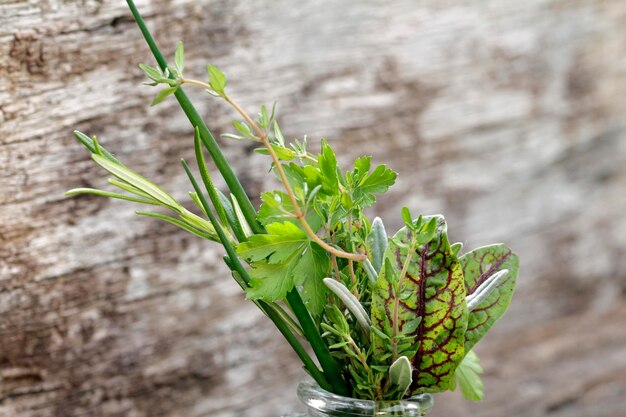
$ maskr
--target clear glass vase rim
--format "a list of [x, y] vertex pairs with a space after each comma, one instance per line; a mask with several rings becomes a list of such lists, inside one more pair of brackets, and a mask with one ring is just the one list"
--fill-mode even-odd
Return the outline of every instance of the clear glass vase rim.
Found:
[[301, 402], [311, 409], [328, 416], [333, 416], [337, 415], [346, 416], [395, 416], [412, 417], [423, 416], [430, 412], [434, 404], [434, 400], [432, 394], [420, 394], [406, 399], [394, 401], [377, 401], [345, 397], [329, 392], [323, 389], [310, 377], [303, 378], [298, 387], [298, 396]]

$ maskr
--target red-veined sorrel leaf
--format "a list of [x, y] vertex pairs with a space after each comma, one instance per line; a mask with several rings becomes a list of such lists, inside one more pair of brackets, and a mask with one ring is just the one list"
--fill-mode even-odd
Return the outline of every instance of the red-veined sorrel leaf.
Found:
[[518, 257], [509, 248], [502, 244], [495, 244], [478, 248], [465, 254], [459, 258], [464, 273], [467, 295], [471, 294], [492, 275], [497, 272], [505, 269], [509, 271], [506, 277], [496, 287], [487, 298], [480, 303], [469, 315], [468, 326], [465, 338], [465, 349], [468, 353], [472, 348], [485, 334], [491, 327], [506, 311], [510, 302], [515, 287], [519, 266]]
[[[372, 297], [372, 325], [386, 335], [388, 340], [376, 332], [372, 333], [375, 355], [380, 358], [393, 359], [388, 350], [393, 348], [394, 335], [404, 337], [400, 342], [406, 346], [420, 342], [411, 358], [413, 367], [412, 393], [433, 392], [448, 389], [457, 366], [464, 357], [464, 334], [467, 324], [467, 311], [465, 303], [465, 289], [461, 266], [451, 250], [447, 235], [445, 219], [441, 216], [436, 216], [436, 233], [430, 242], [417, 246], [412, 252], [405, 277], [401, 279], [403, 267], [411, 248], [412, 231], [404, 227], [390, 240], [386, 255], [386, 261], [377, 283], [377, 288]], [[399, 354], [404, 350], [400, 344], [397, 349]], [[424, 217], [425, 224], [432, 217]]]

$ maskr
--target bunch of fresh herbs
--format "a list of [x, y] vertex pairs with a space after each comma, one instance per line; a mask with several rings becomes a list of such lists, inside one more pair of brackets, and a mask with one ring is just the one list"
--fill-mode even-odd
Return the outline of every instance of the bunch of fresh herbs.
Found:
[[[376, 400], [395, 400], [416, 394], [445, 391], [459, 386], [466, 398], [482, 399], [481, 368], [472, 348], [504, 313], [514, 292], [519, 260], [505, 245], [495, 244], [461, 254], [462, 244], [449, 242], [445, 220], [441, 215], [413, 217], [405, 206], [401, 214], [405, 226], [389, 238], [380, 217], [370, 220], [364, 213], [395, 183], [396, 173], [384, 165], [372, 166], [371, 156], [360, 156], [347, 171], [341, 168], [330, 144], [322, 140], [319, 153], [308, 150], [306, 138], [289, 143], [282, 134], [274, 110], [263, 106], [257, 118], [250, 117], [227, 92], [227, 77], [215, 67], [209, 64], [207, 82], [184, 77], [184, 49], [179, 42], [172, 65], [168, 65], [131, 0], [129, 6], [159, 66], [140, 65], [153, 86], [163, 86], [151, 104], [155, 105], [174, 94], [195, 130], [194, 139], [195, 154], [200, 176], [199, 181], [183, 159], [182, 164], [193, 190], [189, 193], [198, 210], [194, 214], [157, 185], [131, 170], [103, 147], [97, 139], [75, 131], [76, 138], [91, 152], [93, 161], [113, 176], [108, 182], [120, 190], [114, 192], [84, 188], [68, 191], [67, 195], [94, 194], [166, 209], [169, 214], [158, 211], [140, 211], [136, 214], [154, 217], [171, 223], [199, 237], [221, 243], [226, 251], [225, 262], [246, 295], [272, 320], [301, 359], [306, 371], [325, 389], [341, 395]], [[271, 168], [282, 184], [282, 189], [262, 193], [260, 209], [255, 209], [212, 135], [181, 88], [185, 85], [202, 87], [209, 94], [228, 103], [242, 118], [233, 122], [235, 133], [223, 135], [232, 139], [259, 143], [258, 152], [271, 158]], [[228, 186], [228, 196], [215, 187], [204, 156], [206, 150]], [[317, 358], [317, 365], [302, 344], [304, 338]]]

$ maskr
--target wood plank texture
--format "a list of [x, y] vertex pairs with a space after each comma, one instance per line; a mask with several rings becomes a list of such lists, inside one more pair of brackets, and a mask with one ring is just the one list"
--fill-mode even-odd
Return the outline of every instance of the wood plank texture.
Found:
[[[446, 213], [452, 239], [463, 241], [468, 248], [497, 241], [507, 242], [522, 258], [519, 288], [508, 315], [478, 349], [485, 366], [487, 399], [480, 405], [466, 403], [455, 394], [441, 395], [433, 416], [617, 417], [626, 413], [626, 106], [626, 3], [620, 0], [446, 1], [310, 1], [144, 0], [137, 3], [164, 49], [171, 54], [179, 38], [186, 43], [188, 72], [204, 78], [204, 64], [213, 63], [229, 75], [231, 92], [251, 111], [278, 98], [281, 124], [287, 137], [330, 138], [346, 166], [356, 156], [366, 152], [400, 172], [399, 182], [375, 209], [390, 230], [400, 226], [400, 206], [408, 204], [413, 212]], [[224, 269], [217, 247], [152, 219], [138, 218], [131, 204], [92, 197], [63, 198], [64, 190], [81, 186], [103, 186], [105, 178], [71, 136], [72, 128], [95, 134], [124, 161], [183, 200], [189, 190], [178, 158], [193, 159], [192, 131], [173, 100], [148, 109], [154, 90], [144, 86], [138, 62], [153, 63], [123, 0], [0, 0], [0, 415], [9, 417], [102, 416], [271, 417], [298, 408], [294, 384], [303, 374], [294, 355], [265, 318], [243, 297]], [[275, 183], [266, 175], [268, 161], [240, 143], [224, 143], [225, 151], [252, 196]], [[227, 132], [233, 113], [195, 90], [189, 93], [215, 133]]]

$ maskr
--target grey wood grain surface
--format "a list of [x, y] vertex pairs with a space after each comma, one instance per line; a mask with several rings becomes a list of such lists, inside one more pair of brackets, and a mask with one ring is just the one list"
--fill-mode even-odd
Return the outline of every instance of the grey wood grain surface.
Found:
[[[199, 79], [209, 61], [229, 75], [231, 92], [251, 111], [278, 98], [281, 126], [288, 137], [330, 138], [345, 167], [358, 155], [366, 152], [400, 172], [397, 185], [371, 213], [383, 216], [390, 231], [400, 225], [400, 207], [406, 203], [414, 212], [446, 214], [452, 238], [472, 247], [497, 241], [507, 242], [522, 258], [519, 288], [509, 313], [478, 348], [485, 368], [486, 401], [471, 405], [455, 394], [439, 395], [433, 416], [617, 417], [626, 415], [626, 5], [621, 1], [538, 0], [523, 2], [489, 1], [288, 1], [138, 1], [139, 6], [165, 51], [172, 53], [177, 39], [185, 41], [188, 71]], [[103, 186], [105, 177], [70, 135], [74, 127], [96, 136], [125, 162], [183, 200], [190, 189], [177, 161], [192, 158], [192, 131], [173, 100], [149, 109], [154, 90], [144, 86], [138, 62], [153, 63], [123, 1], [0, 0], [0, 415], [13, 417], [142, 416], [238, 416], [271, 417], [298, 408], [294, 385], [303, 374], [293, 353], [269, 322], [243, 297], [222, 266], [219, 248], [151, 219], [137, 218], [131, 204], [92, 197], [63, 198], [63, 191], [77, 186]], [[276, 183], [266, 175], [268, 161], [243, 144], [223, 142], [224, 150], [253, 197]], [[234, 113], [195, 90], [189, 93], [215, 133], [227, 132]]]

